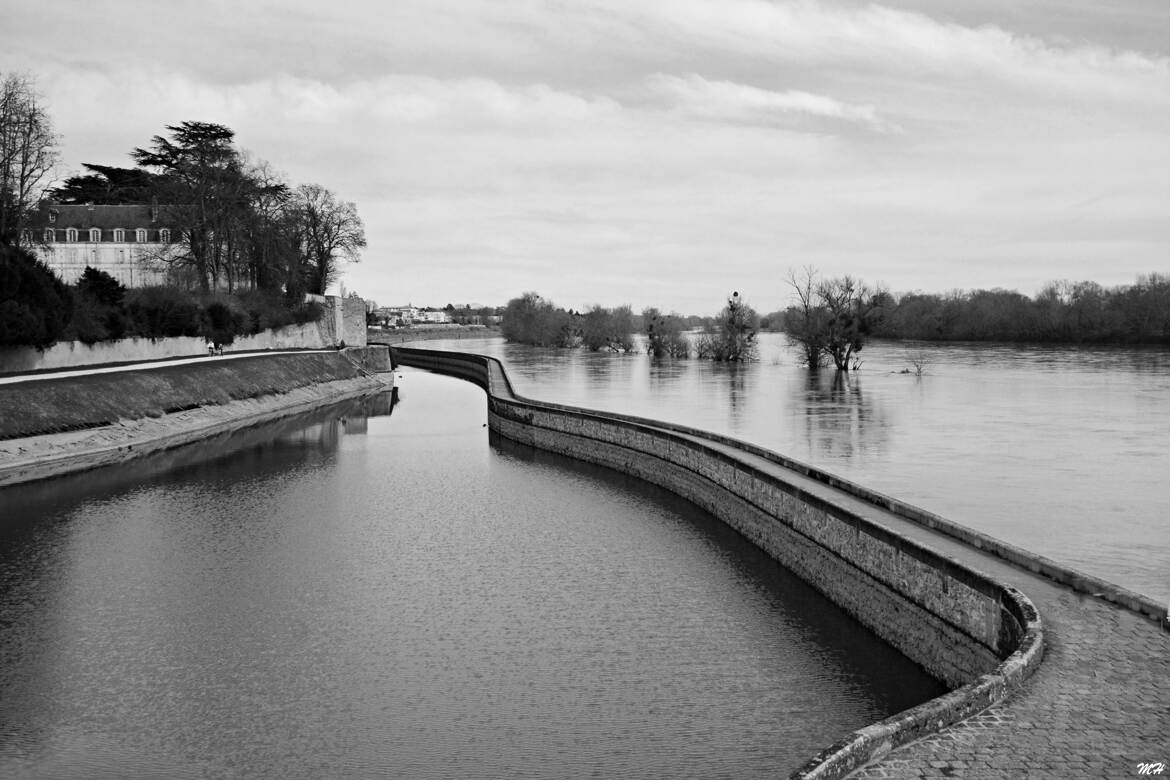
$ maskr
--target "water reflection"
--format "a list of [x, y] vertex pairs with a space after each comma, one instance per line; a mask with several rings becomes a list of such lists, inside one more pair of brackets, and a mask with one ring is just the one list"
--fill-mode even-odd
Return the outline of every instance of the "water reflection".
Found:
[[852, 460], [867, 452], [882, 452], [889, 427], [882, 418], [880, 408], [862, 389], [863, 380], [859, 374], [836, 371], [808, 372], [793, 409], [793, 415], [802, 418], [810, 452], [834, 459]]
[[397, 387], [387, 391], [294, 415], [260, 425], [225, 433], [194, 443], [157, 453], [146, 458], [60, 478], [3, 488], [3, 510], [0, 514], [0, 542], [15, 528], [33, 522], [34, 513], [28, 508], [56, 504], [62, 493], [62, 480], [68, 479], [68, 502], [72, 504], [80, 498], [107, 493], [111, 490], [140, 484], [150, 479], [185, 470], [216, 470], [215, 462], [238, 456], [257, 464], [267, 463], [273, 469], [282, 467], [272, 455], [285, 450], [295, 459], [307, 446], [325, 454], [337, 449], [341, 436], [366, 432], [368, 417], [390, 416], [398, 402]]

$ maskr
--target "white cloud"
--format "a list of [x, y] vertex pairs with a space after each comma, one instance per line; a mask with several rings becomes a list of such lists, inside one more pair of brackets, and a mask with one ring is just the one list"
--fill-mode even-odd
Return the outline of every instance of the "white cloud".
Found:
[[852, 105], [830, 97], [798, 90], [772, 91], [748, 85], [718, 80], [708, 80], [696, 74], [677, 76], [659, 73], [648, 78], [647, 82], [651, 92], [668, 98], [674, 111], [682, 115], [717, 121], [760, 123], [786, 122], [794, 115], [805, 115], [825, 119], [832, 119], [869, 126], [881, 130], [894, 129], [879, 119], [872, 105]]

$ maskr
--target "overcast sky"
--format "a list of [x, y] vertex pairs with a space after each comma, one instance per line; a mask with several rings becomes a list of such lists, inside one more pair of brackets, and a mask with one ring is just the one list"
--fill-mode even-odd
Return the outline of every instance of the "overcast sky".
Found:
[[343, 279], [347, 288], [386, 305], [500, 304], [529, 289], [569, 308], [626, 303], [709, 315], [736, 289], [761, 312], [787, 305], [786, 270], [812, 264], [828, 275], [853, 274], [897, 292], [1003, 287], [1034, 295], [1050, 279], [1092, 279], [1107, 285], [1132, 283], [1138, 274], [1170, 270], [1170, 5], [1166, 0], [894, 0], [880, 5], [850, 0], [427, 0], [357, 1], [5, 0], [0, 16], [0, 69], [35, 75], [62, 140], [62, 176], [78, 172], [83, 162], [130, 166], [128, 151], [183, 120], [215, 121], [235, 129], [239, 146], [284, 172], [292, 184], [317, 182], [358, 205], [370, 246]]

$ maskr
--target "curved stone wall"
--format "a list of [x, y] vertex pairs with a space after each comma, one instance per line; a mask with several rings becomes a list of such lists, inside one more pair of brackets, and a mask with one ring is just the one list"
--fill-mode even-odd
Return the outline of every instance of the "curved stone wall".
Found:
[[471, 381], [486, 390], [491, 432], [518, 442], [612, 468], [672, 490], [720, 518], [954, 690], [947, 695], [856, 732], [811, 760], [795, 777], [840, 777], [892, 748], [957, 721], [1004, 697], [1037, 667], [1043, 652], [1041, 623], [1033, 604], [1023, 594], [865, 518], [866, 508], [895, 511], [849, 483], [830, 485], [809, 475], [810, 468], [730, 438], [657, 421], [530, 400], [516, 395], [499, 361], [478, 355], [411, 348], [393, 348], [394, 363], [427, 369]]

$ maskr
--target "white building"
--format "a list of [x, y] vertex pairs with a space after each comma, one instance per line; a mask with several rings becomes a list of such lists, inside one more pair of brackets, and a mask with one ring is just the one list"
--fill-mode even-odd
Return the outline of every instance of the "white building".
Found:
[[22, 238], [22, 245], [34, 247], [40, 259], [69, 284], [75, 283], [88, 266], [106, 272], [127, 287], [141, 287], [166, 283], [167, 276], [166, 259], [172, 250], [175, 236], [169, 226], [160, 219], [160, 207], [148, 205], [65, 205], [48, 202], [41, 205]]

